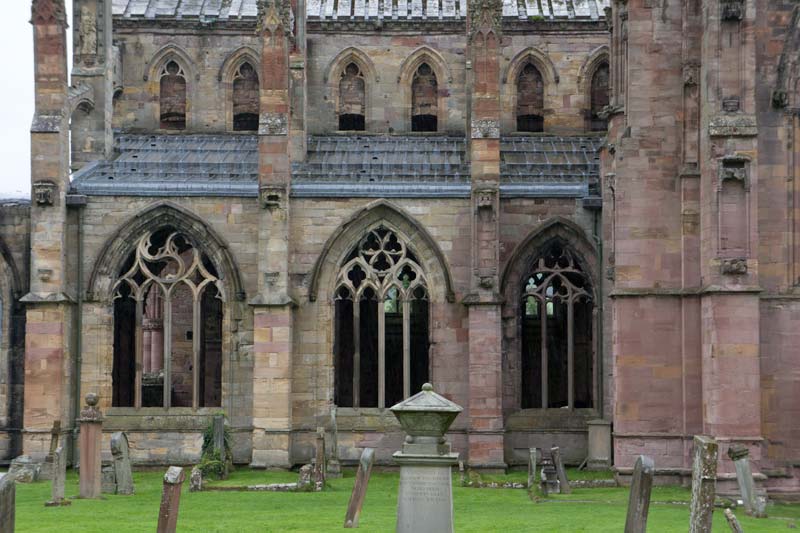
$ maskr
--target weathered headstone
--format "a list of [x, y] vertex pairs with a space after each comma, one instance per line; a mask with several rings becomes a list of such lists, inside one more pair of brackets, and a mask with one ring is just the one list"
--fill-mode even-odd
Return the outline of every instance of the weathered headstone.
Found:
[[717, 461], [718, 457], [718, 445], [715, 439], [705, 436], [694, 436], [694, 455], [692, 475], [692, 496], [690, 510], [690, 533], [711, 533], [716, 486]]
[[51, 436], [49, 452], [40, 468], [39, 479], [42, 480], [51, 480], [53, 475], [53, 470], [55, 463], [55, 453], [59, 445], [59, 441], [61, 430], [61, 420], [55, 420], [51, 430]]
[[183, 469], [179, 467], [171, 466], [166, 473], [163, 481], [162, 498], [160, 506], [157, 529], [157, 533], [175, 533], [177, 524], [179, 509], [181, 490], [185, 477]]
[[458, 453], [454, 453], [444, 436], [449, 427], [461, 411], [461, 407], [434, 392], [431, 384], [425, 383], [421, 392], [390, 408], [407, 434], [402, 450], [392, 456], [400, 466], [400, 484], [398, 496], [397, 520], [396, 533], [453, 533], [452, 467], [458, 462]]
[[316, 444], [315, 467], [315, 483], [325, 485], [326, 465], [325, 442], [325, 430], [321, 427], [317, 428]]
[[0, 533], [14, 533], [15, 527], [15, 481], [13, 477], [7, 474], [0, 474]]
[[102, 477], [101, 488], [101, 492], [104, 494], [117, 494], [117, 481], [113, 463], [103, 461], [102, 465], [101, 472]]
[[745, 446], [738, 444], [734, 444], [729, 447], [727, 453], [729, 458], [734, 462], [738, 484], [746, 514], [759, 517], [756, 491], [749, 459], [749, 449]]
[[223, 466], [222, 475], [222, 479], [227, 479], [228, 475], [228, 460], [225, 442], [225, 420], [223, 415], [215, 415], [212, 422], [213, 446], [215, 451], [219, 453], [220, 460]]
[[339, 459], [338, 444], [338, 426], [336, 417], [337, 415], [337, 408], [334, 404], [331, 409], [331, 448], [330, 457], [327, 463], [327, 476], [333, 478], [338, 478], [342, 477], [341, 464]]
[[315, 469], [314, 465], [310, 464], [306, 464], [299, 469], [298, 480], [298, 488], [302, 490], [308, 490], [309, 485], [313, 488]]
[[646, 532], [651, 492], [655, 467], [652, 458], [645, 456], [639, 456], [635, 464], [630, 490], [628, 509], [625, 529], [625, 533], [644, 533]]
[[203, 490], [203, 481], [202, 470], [196, 465], [191, 471], [190, 478], [190, 492], [199, 492]]
[[538, 448], [530, 448], [529, 451], [528, 478], [527, 480], [528, 488], [534, 488], [536, 485], [536, 470], [538, 465], [540, 461], [541, 453]]
[[458, 464], [459, 472], [459, 485], [463, 487], [464, 486], [466, 486], [465, 471], [464, 462], [459, 460]]
[[113, 460], [113, 464], [116, 480], [116, 493], [122, 495], [134, 495], [134, 486], [131, 463], [129, 455], [129, 448], [127, 436], [124, 432], [116, 432], [112, 435], [111, 442], [111, 449]]
[[357, 528], [361, 511], [366, 493], [374, 460], [374, 449], [370, 448], [365, 448], [362, 453], [360, 460], [355, 483], [351, 495], [346, 514], [344, 528]]
[[86, 406], [81, 411], [79, 420], [80, 426], [80, 498], [97, 498], [101, 496], [102, 482], [102, 466], [101, 457], [102, 435], [102, 414], [96, 406], [100, 398], [94, 393], [88, 393], [85, 398]]
[[732, 532], [733, 533], [744, 533], [742, 528], [738, 520], [734, 514], [731, 509], [725, 509], [724, 514], [727, 522]]
[[67, 461], [66, 454], [62, 446], [59, 446], [53, 454], [53, 460], [51, 472], [51, 497], [50, 501], [46, 502], [44, 506], [61, 506], [70, 505], [71, 501], [65, 498], [66, 470], [66, 465]]
[[21, 455], [12, 460], [11, 464], [8, 471], [8, 476], [9, 476], [19, 483], [31, 483], [39, 480], [41, 465], [42, 464], [36, 461], [31, 457], [26, 455]]
[[540, 474], [541, 474], [540, 489], [543, 496], [560, 493], [560, 484], [557, 475], [556, 469], [551, 460], [542, 458], [541, 461], [542, 466]]
[[561, 494], [570, 494], [571, 492], [564, 465], [561, 456], [559, 447], [552, 447], [551, 452], [553, 464], [555, 468], [559, 483], [559, 489]]

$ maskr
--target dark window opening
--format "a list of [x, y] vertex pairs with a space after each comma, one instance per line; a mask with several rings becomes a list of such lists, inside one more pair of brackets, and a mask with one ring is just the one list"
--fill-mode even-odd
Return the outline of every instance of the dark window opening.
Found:
[[609, 67], [607, 63], [603, 63], [597, 69], [592, 77], [591, 90], [590, 131], [606, 131], [608, 127], [607, 119], [601, 117], [602, 112], [605, 107], [609, 105], [610, 100], [609, 89]]
[[412, 132], [434, 132], [438, 131], [438, 82], [435, 74], [432, 68], [426, 63], [422, 63], [418, 68], [413, 77], [412, 84], [412, 111], [411, 115], [412, 119]]
[[544, 82], [539, 70], [533, 65], [529, 63], [521, 71], [517, 81], [517, 107], [516, 111], [517, 121], [517, 130], [521, 132], [544, 132]]
[[162, 70], [160, 80], [160, 125], [161, 129], [182, 130], [186, 129], [186, 82], [184, 73], [179, 64], [174, 61], [167, 62]]
[[364, 76], [356, 63], [349, 63], [342, 73], [339, 85], [339, 130], [348, 131], [365, 131], [366, 92]]
[[564, 245], [557, 242], [549, 245], [540, 259], [534, 262], [539, 267], [526, 280], [522, 295], [521, 316], [521, 408], [591, 408], [594, 404], [594, 348], [593, 341], [594, 315], [591, 286], [579, 263]]
[[234, 77], [233, 86], [233, 127], [234, 131], [258, 131], [259, 125], [260, 94], [259, 89], [259, 78], [254, 68], [249, 62], [245, 62], [239, 68]]

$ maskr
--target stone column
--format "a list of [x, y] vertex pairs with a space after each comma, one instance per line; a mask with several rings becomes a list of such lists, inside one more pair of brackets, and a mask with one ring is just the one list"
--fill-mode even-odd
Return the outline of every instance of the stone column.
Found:
[[31, 219], [30, 292], [21, 299], [26, 305], [25, 384], [24, 390], [23, 449], [25, 454], [43, 458], [46, 453], [50, 427], [55, 420], [68, 421], [68, 426], [74, 418], [69, 401], [73, 368], [69, 361], [69, 328], [72, 318], [72, 298], [66, 294], [66, 220], [66, 193], [69, 187], [69, 136], [66, 47], [66, 19], [63, 0], [33, 0], [31, 22], [34, 30], [35, 86], [35, 112], [31, 130], [31, 178], [32, 184]]
[[458, 463], [458, 453], [452, 453], [450, 445], [443, 436], [463, 408], [433, 392], [433, 386], [425, 383], [421, 392], [390, 408], [407, 434], [402, 450], [393, 455], [394, 461], [400, 465], [400, 483], [397, 513], [396, 533], [453, 533], [452, 467]]
[[102, 463], [101, 459], [102, 439], [102, 424], [103, 420], [101, 411], [96, 407], [99, 399], [97, 395], [89, 392], [86, 396], [86, 407], [81, 410], [79, 422], [80, 426], [80, 498], [97, 498], [101, 497], [102, 479]]
[[265, 0], [258, 3], [258, 32], [262, 40], [262, 56], [260, 96], [259, 155], [259, 190], [261, 210], [259, 233], [259, 294], [250, 302], [254, 309], [253, 442], [252, 467], [288, 467], [292, 464], [290, 455], [293, 312], [293, 302], [288, 291], [288, 280], [291, 164], [289, 154], [290, 89], [289, 82], [289, 55], [294, 46], [295, 38], [291, 3], [287, 0]]
[[502, 4], [500, 0], [470, 0], [468, 14], [468, 53], [473, 66], [469, 86], [472, 90], [470, 116], [470, 137], [472, 229], [472, 272], [470, 293], [463, 302], [469, 306], [469, 465], [473, 468], [505, 469], [503, 446], [501, 311], [499, 291], [499, 222], [500, 134], [500, 86], [501, 18]]

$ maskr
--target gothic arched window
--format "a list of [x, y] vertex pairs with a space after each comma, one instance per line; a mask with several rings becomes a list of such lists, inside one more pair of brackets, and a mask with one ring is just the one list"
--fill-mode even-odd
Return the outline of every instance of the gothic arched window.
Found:
[[588, 278], [571, 252], [558, 241], [550, 244], [534, 264], [533, 272], [525, 280], [521, 296], [522, 339], [521, 348], [521, 408], [593, 408], [594, 386], [594, 350], [593, 335], [594, 325], [593, 292]]
[[337, 277], [335, 295], [335, 401], [337, 405], [347, 407], [388, 407], [408, 397], [429, 379], [429, 319], [428, 290], [425, 275], [415, 255], [394, 232], [382, 226], [368, 232], [346, 258]]
[[123, 267], [120, 277], [114, 288], [114, 341], [112, 405], [122, 407], [221, 407], [222, 348], [222, 303], [216, 270], [207, 256], [199, 251], [187, 236], [171, 228], [165, 228], [143, 235]]
[[365, 94], [365, 82], [364, 77], [359, 67], [354, 63], [349, 63], [342, 73], [339, 85], [339, 130], [361, 131], [365, 131], [365, 111], [366, 107]]
[[233, 79], [233, 92], [232, 96], [233, 114], [233, 131], [257, 131], [259, 126], [259, 102], [260, 98], [259, 87], [259, 80], [258, 75], [254, 67], [248, 62], [244, 62], [238, 69]]
[[166, 62], [160, 73], [160, 128], [174, 130], [184, 130], [186, 126], [186, 78], [182, 68], [174, 59]]
[[607, 120], [600, 116], [603, 109], [608, 106], [610, 101], [609, 90], [609, 64], [604, 62], [595, 71], [592, 78], [591, 86], [590, 105], [590, 131], [607, 131]]
[[544, 83], [540, 71], [532, 64], [528, 63], [520, 73], [517, 82], [517, 108], [516, 112], [517, 122], [517, 131], [524, 132], [544, 132]]
[[412, 81], [412, 100], [411, 104], [412, 110], [412, 131], [417, 132], [434, 132], [438, 131], [438, 83], [435, 73], [428, 63], [422, 63], [415, 72]]

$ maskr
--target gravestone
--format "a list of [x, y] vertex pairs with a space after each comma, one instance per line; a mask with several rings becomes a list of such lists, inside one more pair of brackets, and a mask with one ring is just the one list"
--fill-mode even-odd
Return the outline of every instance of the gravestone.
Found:
[[175, 533], [177, 524], [179, 509], [181, 490], [185, 477], [183, 469], [179, 467], [171, 466], [166, 473], [163, 481], [162, 498], [160, 506], [157, 529], [157, 533]]
[[718, 445], [714, 438], [703, 436], [694, 436], [694, 455], [692, 475], [692, 495], [690, 509], [690, 533], [711, 533], [716, 486], [717, 463], [718, 453]]
[[654, 472], [654, 463], [651, 457], [644, 456], [639, 456], [635, 464], [630, 490], [626, 524], [624, 533], [645, 533], [646, 531]]
[[104, 494], [117, 494], [117, 481], [113, 463], [107, 462], [103, 462], [101, 472], [102, 477], [101, 488], [101, 492]]
[[315, 467], [315, 483], [319, 485], [320, 483], [324, 487], [325, 482], [326, 468], [325, 439], [325, 430], [321, 427], [317, 428], [316, 444]]
[[81, 411], [79, 420], [80, 426], [80, 498], [97, 498], [101, 497], [102, 481], [102, 466], [101, 457], [102, 435], [102, 424], [103, 420], [101, 411], [96, 407], [99, 399], [96, 393], [88, 393], [85, 398], [86, 406]]
[[757, 501], [756, 491], [749, 459], [749, 449], [745, 446], [738, 444], [733, 444], [728, 449], [727, 455], [734, 463], [736, 471], [737, 480], [746, 514], [758, 517], [763, 517], [763, 514], [758, 512], [759, 505]]
[[202, 491], [203, 485], [203, 478], [201, 469], [195, 465], [192, 470], [190, 476], [190, 492], [198, 492]]
[[444, 435], [461, 411], [461, 407], [434, 392], [431, 384], [425, 383], [421, 392], [390, 408], [407, 434], [402, 450], [395, 453], [392, 458], [400, 465], [400, 484], [398, 496], [397, 520], [396, 533], [453, 533], [452, 467], [458, 462], [458, 453], [453, 453]]
[[49, 507], [54, 506], [61, 506], [70, 505], [71, 501], [65, 498], [66, 468], [67, 459], [66, 454], [62, 446], [59, 446], [53, 454], [53, 460], [51, 472], [51, 499], [44, 505]]
[[561, 456], [559, 447], [552, 447], [551, 450], [552, 461], [555, 468], [559, 483], [559, 489], [561, 494], [570, 494], [571, 491]]
[[724, 514], [727, 522], [732, 532], [733, 533], [744, 533], [742, 528], [738, 520], [734, 514], [731, 509], [725, 509]]
[[540, 488], [543, 496], [560, 493], [560, 484], [557, 476], [557, 472], [551, 458], [540, 457], [540, 463], [542, 466], [540, 473], [541, 477]]
[[344, 526], [346, 528], [357, 528], [361, 511], [366, 493], [374, 461], [374, 449], [367, 448], [363, 450], [360, 460], [355, 483], [348, 506]]
[[113, 460], [113, 465], [116, 482], [116, 494], [125, 495], [134, 495], [134, 484], [132, 474], [132, 469], [129, 454], [129, 448], [127, 436], [124, 432], [116, 432], [112, 435], [111, 442], [111, 449]]
[[331, 448], [330, 457], [327, 463], [327, 476], [333, 478], [342, 478], [341, 464], [339, 459], [338, 444], [338, 426], [336, 417], [337, 415], [337, 408], [334, 404], [331, 409]]
[[215, 415], [212, 422], [213, 446], [214, 450], [218, 452], [220, 460], [223, 466], [222, 475], [222, 479], [228, 479], [228, 459], [225, 444], [225, 420], [223, 415]]
[[458, 464], [459, 472], [459, 483], [461, 487], [466, 486], [465, 471], [464, 462], [459, 460]]
[[61, 430], [61, 420], [55, 420], [51, 430], [51, 437], [49, 451], [44, 462], [41, 466], [39, 474], [39, 480], [51, 480], [53, 475], [53, 470], [55, 462], [55, 452], [59, 446], [59, 441]]
[[21, 455], [12, 460], [7, 475], [14, 479], [17, 483], [31, 483], [39, 480], [41, 464], [28, 455]]
[[533, 489], [536, 485], [536, 470], [538, 465], [540, 461], [541, 453], [538, 448], [530, 448], [529, 451], [528, 478], [527, 480], [528, 488]]
[[315, 467], [311, 464], [307, 464], [300, 468], [298, 476], [298, 488], [303, 490], [307, 490], [306, 487], [312, 486], [314, 482]]
[[15, 527], [15, 481], [13, 477], [8, 474], [0, 474], [0, 533], [14, 533]]

